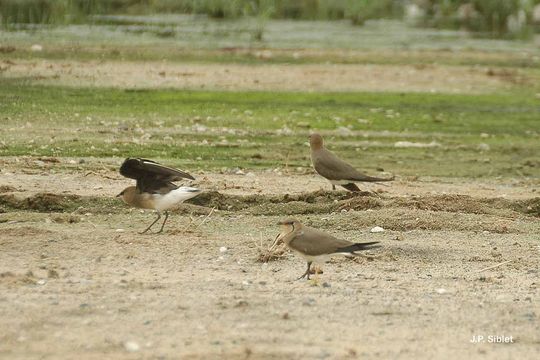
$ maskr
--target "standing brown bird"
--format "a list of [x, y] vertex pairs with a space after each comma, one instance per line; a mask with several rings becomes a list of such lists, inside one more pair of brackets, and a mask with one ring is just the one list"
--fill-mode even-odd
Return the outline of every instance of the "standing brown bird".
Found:
[[378, 182], [391, 181], [395, 178], [381, 178], [368, 176], [359, 172], [352, 166], [335, 155], [324, 147], [323, 138], [319, 133], [314, 133], [309, 136], [310, 142], [311, 156], [313, 167], [317, 173], [331, 182], [333, 191], [335, 189], [335, 185], [339, 185], [352, 192], [359, 192], [360, 190], [354, 182]]
[[380, 247], [377, 242], [354, 243], [346, 240], [339, 239], [322, 231], [302, 225], [299, 221], [293, 218], [287, 218], [277, 223], [283, 227], [281, 233], [274, 242], [276, 245], [281, 239], [290, 248], [302, 256], [307, 262], [307, 268], [304, 274], [298, 278], [298, 280], [306, 277], [309, 281], [310, 275], [310, 269], [313, 262], [320, 262], [333, 255], [348, 255], [359, 256], [356, 251], [368, 250]]
[[165, 218], [158, 233], [162, 232], [168, 217], [168, 210], [180, 203], [197, 195], [201, 192], [199, 189], [191, 187], [179, 187], [172, 183], [183, 179], [195, 180], [193, 176], [185, 172], [164, 166], [150, 160], [138, 158], [127, 158], [121, 166], [120, 172], [123, 176], [136, 180], [136, 186], [129, 186], [116, 196], [121, 198], [127, 204], [139, 208], [156, 210], [158, 217], [141, 233], [146, 233], [161, 217], [161, 211], [165, 211]]

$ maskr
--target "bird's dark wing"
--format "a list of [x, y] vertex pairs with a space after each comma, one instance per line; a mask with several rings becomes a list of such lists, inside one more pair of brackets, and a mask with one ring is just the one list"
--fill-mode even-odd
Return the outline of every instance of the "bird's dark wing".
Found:
[[165, 193], [178, 187], [171, 183], [174, 181], [178, 181], [184, 178], [194, 180], [194, 177], [187, 173], [179, 170], [164, 166], [151, 160], [139, 158], [127, 158], [120, 167], [120, 172], [123, 176], [137, 180], [137, 187], [140, 191], [154, 193]]
[[120, 172], [123, 176], [134, 179], [138, 179], [145, 176], [151, 175], [159, 179], [167, 181], [177, 181], [183, 178], [194, 180], [194, 177], [187, 173], [179, 170], [164, 166], [151, 160], [139, 158], [127, 158], [121, 166]]

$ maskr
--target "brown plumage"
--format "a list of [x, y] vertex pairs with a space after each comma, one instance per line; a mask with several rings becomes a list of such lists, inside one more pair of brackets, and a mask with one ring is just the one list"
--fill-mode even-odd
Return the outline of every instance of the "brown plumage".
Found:
[[199, 194], [201, 190], [190, 187], [178, 187], [172, 182], [184, 179], [194, 179], [191, 175], [183, 171], [167, 167], [150, 160], [138, 158], [127, 158], [121, 166], [120, 173], [124, 176], [136, 180], [136, 186], [131, 186], [124, 189], [118, 196], [127, 204], [139, 208], [156, 210], [158, 216], [142, 233], [147, 232], [161, 217], [161, 212], [165, 211], [165, 218], [159, 231], [161, 233], [168, 218], [168, 210], [180, 203]]
[[315, 261], [324, 259], [329, 256], [336, 254], [349, 255], [360, 255], [355, 252], [379, 247], [377, 242], [354, 243], [346, 240], [340, 239], [322, 231], [302, 225], [299, 221], [293, 218], [287, 218], [277, 223], [282, 226], [282, 232], [276, 242], [280, 239], [291, 249], [298, 253], [307, 260], [307, 270], [299, 279], [306, 277], [309, 279], [311, 264]]
[[321, 135], [315, 133], [310, 136], [310, 144], [312, 164], [316, 172], [328, 180], [332, 183], [332, 188], [335, 189], [335, 185], [339, 185], [350, 191], [355, 192], [361, 191], [355, 183], [356, 182], [378, 182], [391, 181], [395, 178], [383, 178], [368, 176], [358, 171], [352, 166], [335, 155], [324, 147], [323, 139]]

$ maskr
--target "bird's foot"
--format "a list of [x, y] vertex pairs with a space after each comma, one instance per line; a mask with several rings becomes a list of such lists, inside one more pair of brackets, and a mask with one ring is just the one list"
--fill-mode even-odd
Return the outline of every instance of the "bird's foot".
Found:
[[303, 275], [297, 278], [297, 280], [300, 280], [306, 278], [308, 280], [310, 280], [310, 272], [306, 271]]

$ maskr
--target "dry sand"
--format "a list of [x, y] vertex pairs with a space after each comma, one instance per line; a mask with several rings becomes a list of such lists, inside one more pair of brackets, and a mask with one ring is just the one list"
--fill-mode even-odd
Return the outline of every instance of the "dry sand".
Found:
[[7, 60], [0, 63], [1, 75], [6, 78], [26, 78], [37, 84], [52, 85], [133, 88], [165, 88], [214, 90], [315, 91], [366, 91], [468, 93], [484, 93], [507, 89], [517, 85], [534, 81], [519, 69], [507, 69], [495, 70], [485, 67], [430, 65], [326, 64], [302, 64], [298, 65], [282, 64], [269, 65], [213, 64], [200, 64], [178, 63], [164, 61], [156, 62], [75, 61], [61, 60]]
[[[414, 358], [537, 359], [540, 353], [540, 314], [538, 274], [540, 250], [538, 218], [512, 206], [535, 196], [535, 182], [449, 179], [399, 179], [380, 193], [356, 197], [328, 192], [328, 184], [311, 174], [289, 176], [285, 187], [277, 185], [285, 178], [275, 173], [256, 172], [249, 176], [206, 173], [198, 174], [200, 187], [211, 190], [205, 204], [219, 207], [200, 225], [210, 209], [187, 204], [174, 213], [163, 235], [137, 234], [154, 216], [119, 204], [91, 210], [83, 208], [71, 213], [9, 208], [5, 201], [11, 196], [21, 199], [46, 191], [56, 195], [80, 195], [89, 199], [106, 199], [130, 183], [110, 171], [82, 173], [63, 169], [55, 173], [3, 159], [0, 187], [0, 240], [0, 357], [8, 359], [57, 359], [61, 358], [108, 359], [207, 359], [211, 358], [258, 359]], [[372, 258], [335, 259], [325, 265], [318, 281], [296, 281], [306, 264], [291, 252], [265, 265], [257, 260], [261, 250], [271, 243], [279, 228], [274, 223], [287, 211], [306, 223], [353, 241], [379, 240], [384, 248], [372, 252]], [[490, 335], [512, 336], [512, 343], [500, 344], [487, 342]], [[382, 233], [369, 233], [375, 225], [388, 229]], [[470, 338], [483, 335], [485, 342], [472, 344]]]

